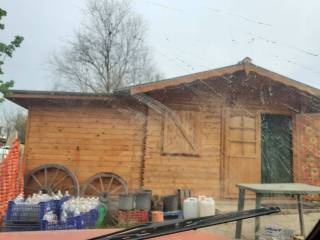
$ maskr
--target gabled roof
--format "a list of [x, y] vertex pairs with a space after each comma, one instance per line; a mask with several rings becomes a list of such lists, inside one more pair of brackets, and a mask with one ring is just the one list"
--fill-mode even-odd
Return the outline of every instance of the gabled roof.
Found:
[[152, 91], [175, 87], [179, 85], [193, 82], [199, 80], [203, 80], [235, 73], [241, 71], [248, 73], [253, 72], [277, 82], [281, 83], [287, 86], [292, 87], [298, 90], [311, 95], [314, 96], [320, 97], [320, 89], [315, 88], [306, 84], [299, 82], [256, 65], [252, 64], [250, 58], [246, 58], [237, 64], [221, 68], [201, 72], [159, 81], [132, 86], [117, 90], [113, 94], [97, 93], [65, 92], [55, 91], [41, 91], [19, 90], [12, 90], [11, 95], [6, 98], [22, 106], [26, 106], [25, 101], [34, 99], [43, 100], [45, 99], [50, 100], [58, 99], [65, 100], [99, 100], [103, 101], [110, 98], [126, 95], [133, 95], [141, 93], [146, 93]]
[[10, 94], [5, 98], [23, 107], [27, 108], [31, 101], [36, 101], [40, 102], [47, 101], [75, 101], [105, 101], [115, 96], [114, 94], [100, 93], [89, 93], [75, 92], [55, 91], [21, 90], [10, 90]]
[[173, 78], [159, 81], [137, 85], [127, 88], [131, 95], [140, 93], [144, 93], [165, 88], [179, 86], [177, 85], [188, 83], [199, 80], [204, 80], [210, 78], [222, 76], [228, 74], [232, 74], [239, 71], [244, 71], [247, 73], [254, 72], [262, 76], [272, 79], [272, 80], [308, 93], [315, 96], [320, 96], [320, 89], [318, 89], [308, 85], [289, 78], [266, 69], [258, 66], [251, 63], [251, 59], [247, 57], [243, 60], [238, 63], [238, 64], [216, 69], [191, 74]]
[[109, 97], [114, 95], [110, 93], [90, 93], [76, 92], [56, 91], [52, 91], [32, 90], [10, 90], [11, 94], [8, 98], [8, 99], [12, 98], [12, 94], [15, 95], [19, 95], [19, 97], [39, 98], [50, 98], [55, 99], [64, 98], [68, 97], [73, 99], [77, 99], [85, 97], [94, 97], [98, 98], [103, 97]]

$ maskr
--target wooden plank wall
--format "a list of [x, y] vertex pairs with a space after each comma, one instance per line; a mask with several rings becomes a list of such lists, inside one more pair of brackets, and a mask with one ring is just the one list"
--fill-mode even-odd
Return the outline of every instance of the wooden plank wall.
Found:
[[40, 165], [48, 163], [54, 163], [64, 165], [76, 174], [80, 183], [97, 173], [104, 172], [111, 172], [117, 174], [122, 177], [128, 182], [128, 186], [131, 191], [140, 187], [141, 175], [141, 164], [143, 149], [143, 143], [145, 115], [141, 112], [115, 106], [111, 107], [92, 105], [82, 106], [78, 104], [74, 106], [52, 106], [48, 105], [42, 106], [33, 106], [29, 112], [30, 116], [29, 133], [26, 152], [25, 156], [26, 160], [26, 171], [30, 170]]
[[[297, 182], [320, 186], [320, 114], [297, 114], [295, 120], [295, 128], [293, 141], [294, 147], [294, 159], [297, 159], [294, 163], [294, 180]], [[320, 195], [316, 196], [308, 196], [309, 201], [310, 199], [320, 201]]]
[[[197, 118], [197, 131], [198, 133], [197, 154], [178, 154], [171, 154], [163, 151], [164, 131], [165, 121], [166, 117], [151, 109], [149, 111], [147, 122], [147, 136], [145, 158], [145, 172], [143, 184], [146, 188], [150, 188], [157, 194], [163, 195], [170, 194], [174, 194], [178, 188], [191, 188], [194, 194], [199, 195], [203, 194], [215, 197], [219, 197], [220, 193], [220, 171], [221, 149], [220, 137], [221, 131], [221, 107], [222, 103], [221, 99], [212, 97], [211, 94], [211, 100], [216, 104], [211, 104], [191, 93], [182, 93], [177, 90], [177, 92], [173, 91], [169, 94], [165, 94], [165, 99], [160, 101], [174, 111], [194, 111]], [[153, 96], [160, 99], [163, 95]]]
[[[283, 106], [277, 105], [268, 105], [262, 106], [256, 103], [243, 102], [239, 100], [237, 105], [232, 106], [228, 106], [225, 111], [224, 120], [224, 136], [225, 138], [224, 143], [225, 145], [224, 150], [225, 156], [223, 162], [222, 174], [223, 174], [222, 180], [223, 196], [225, 198], [238, 198], [238, 190], [235, 186], [239, 183], [261, 183], [261, 137], [261, 114], [276, 114], [292, 116], [291, 112]], [[247, 196], [254, 197], [252, 193], [247, 193]]]
[[[210, 195], [216, 198], [224, 197], [229, 198], [237, 197], [236, 183], [245, 182], [257, 183], [261, 181], [261, 148], [260, 144], [261, 136], [260, 130], [261, 126], [261, 113], [292, 115], [294, 111], [298, 111], [298, 99], [295, 94], [282, 86], [272, 85], [272, 90], [268, 89], [268, 81], [255, 77], [248, 81], [246, 76], [241, 76], [245, 79], [240, 78], [231, 83], [217, 80], [192, 85], [164, 91], [153, 92], [152, 96], [174, 111], [194, 111], [198, 122], [199, 142], [196, 154], [172, 154], [163, 151], [164, 123], [166, 117], [150, 109], [147, 120], [147, 130], [144, 177], [143, 183], [146, 188], [150, 188], [160, 195], [173, 194], [177, 188], [191, 188], [194, 195]], [[243, 127], [242, 136], [240, 140], [235, 132], [231, 133], [230, 128], [235, 127], [228, 119], [232, 120], [232, 116], [237, 116], [245, 126], [240, 126], [234, 132]], [[175, 145], [183, 143], [179, 140], [174, 143], [174, 138], [169, 141]], [[245, 124], [251, 124], [248, 128]], [[236, 145], [241, 147], [234, 149]]]
[[[271, 90], [268, 90], [268, 81], [258, 77], [256, 82], [248, 82], [246, 87], [241, 87], [237, 82], [233, 88], [238, 91], [235, 100], [225, 102], [226, 113], [224, 117], [225, 121], [224, 133], [225, 141], [225, 158], [223, 162], [224, 166], [222, 170], [223, 175], [222, 179], [223, 197], [228, 198], [234, 198], [238, 197], [238, 189], [234, 186], [238, 183], [261, 183], [261, 114], [272, 114], [293, 116], [296, 111], [299, 111], [298, 106], [298, 98], [293, 91], [276, 84], [271, 86]], [[251, 197], [255, 195], [247, 195]]]
[[261, 173], [261, 152], [260, 141], [261, 137], [260, 132], [260, 118], [258, 112], [251, 109], [247, 109], [234, 107], [225, 109], [225, 149], [224, 168], [222, 169], [224, 178], [223, 186], [224, 190], [224, 197], [229, 198], [238, 196], [238, 190], [234, 186], [239, 183], [259, 183], [261, 178], [260, 171]]
[[[219, 79], [197, 83], [190, 86], [183, 86], [165, 90], [152, 92], [151, 96], [169, 108], [179, 116], [185, 116], [181, 123], [187, 127], [185, 134], [191, 136], [191, 142], [196, 148], [191, 150], [189, 146], [180, 146], [186, 142], [180, 139], [185, 135], [175, 128], [174, 124], [166, 114], [162, 114], [153, 109], [134, 110], [138, 106], [137, 102], [128, 107], [122, 103], [105, 106], [97, 104], [83, 106], [78, 103], [71, 106], [67, 105], [56, 106], [51, 104], [34, 105], [30, 111], [30, 122], [26, 153], [27, 171], [44, 163], [56, 163], [64, 165], [76, 173], [81, 183], [96, 173], [103, 172], [112, 172], [118, 174], [128, 182], [129, 190], [135, 190], [141, 186], [152, 189], [154, 193], [162, 195], [174, 194], [177, 188], [191, 188], [194, 195], [209, 195], [215, 198], [228, 197], [236, 197], [235, 182], [245, 182], [247, 176], [254, 176], [247, 181], [257, 181], [260, 177], [260, 164], [261, 160], [260, 147], [260, 113], [284, 114], [289, 115], [300, 111], [299, 107], [300, 101], [294, 91], [289, 90], [281, 85], [273, 85], [267, 80], [252, 75], [249, 81], [247, 76], [239, 76], [232, 81]], [[233, 116], [240, 120], [239, 125], [231, 126], [227, 120]], [[235, 163], [246, 163], [251, 172], [243, 165], [241, 172], [235, 167]], [[237, 156], [237, 151], [244, 151], [241, 156]], [[252, 118], [247, 119], [249, 111]], [[251, 126], [245, 126], [251, 120]], [[236, 145], [241, 147], [231, 150]], [[229, 131], [233, 126], [234, 132]], [[239, 137], [237, 131], [241, 132]], [[249, 147], [250, 152], [246, 154]]]

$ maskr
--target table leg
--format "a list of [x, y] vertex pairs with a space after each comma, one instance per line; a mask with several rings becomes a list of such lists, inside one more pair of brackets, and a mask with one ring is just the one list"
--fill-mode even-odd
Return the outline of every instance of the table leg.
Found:
[[[238, 205], [238, 211], [242, 211], [244, 209], [244, 205], [245, 189], [239, 188], [239, 192]], [[238, 221], [237, 220], [236, 227], [235, 239], [239, 239], [241, 238], [242, 226], [242, 220]]]
[[303, 196], [301, 195], [297, 195], [298, 207], [299, 215], [300, 227], [301, 235], [305, 237], [304, 221], [303, 210]]
[[[255, 239], [258, 240], [259, 238], [259, 236], [257, 235], [260, 229], [260, 217], [256, 217], [255, 220]], [[262, 208], [261, 207], [261, 201], [262, 195], [258, 193], [256, 193], [256, 209]]]

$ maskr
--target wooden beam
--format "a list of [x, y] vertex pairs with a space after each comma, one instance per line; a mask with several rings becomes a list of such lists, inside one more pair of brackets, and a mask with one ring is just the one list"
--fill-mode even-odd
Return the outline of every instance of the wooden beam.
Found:
[[311, 95], [320, 97], [320, 90], [318, 89], [305, 84], [294, 80], [276, 73], [258, 66], [250, 63], [246, 65], [246, 69], [251, 72], [254, 72], [262, 76], [269, 78], [274, 81], [279, 82], [287, 86], [290, 86], [295, 88], [301, 91], [311, 94]]
[[144, 84], [132, 87], [130, 90], [130, 94], [132, 95], [140, 93], [144, 93], [156, 90], [177, 86], [181, 84], [184, 84], [199, 80], [203, 80], [216, 77], [222, 76], [226, 74], [232, 74], [238, 71], [245, 71], [247, 75], [250, 72], [254, 72], [262, 76], [269, 78], [274, 81], [279, 82], [287, 86], [293, 87], [301, 91], [305, 92], [314, 96], [320, 97], [320, 90], [300, 82], [294, 80], [276, 73], [253, 64], [248, 61], [243, 61], [239, 63], [239, 64], [217, 69], [192, 74], [174, 78], [151, 83]]
[[20, 99], [54, 99], [73, 100], [105, 100], [113, 98], [113, 96], [97, 96], [91, 95], [93, 96], [83, 95], [85, 96], [77, 95], [60, 95], [40, 94], [16, 93], [12, 93], [7, 99], [14, 101]]
[[231, 74], [237, 71], [239, 71], [244, 70], [243, 65], [244, 64], [236, 64], [238, 65], [234, 65], [222, 68], [206, 71], [192, 74], [174, 78], [160, 81], [146, 84], [144, 84], [132, 87], [130, 90], [131, 95], [133, 95], [139, 93], [144, 93], [152, 91], [169, 87], [174, 87], [178, 85], [188, 83], [197, 80], [202, 80], [227, 74]]

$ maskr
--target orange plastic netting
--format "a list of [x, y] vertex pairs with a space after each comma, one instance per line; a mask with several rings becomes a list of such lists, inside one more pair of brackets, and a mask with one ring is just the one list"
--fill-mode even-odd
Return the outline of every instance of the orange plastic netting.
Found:
[[8, 154], [5, 158], [0, 164], [0, 222], [1, 222], [6, 212], [7, 206], [8, 201], [13, 199], [21, 193], [23, 193], [23, 176], [21, 170], [19, 166], [20, 158], [20, 144], [18, 140], [15, 140], [12, 144], [11, 148]]

